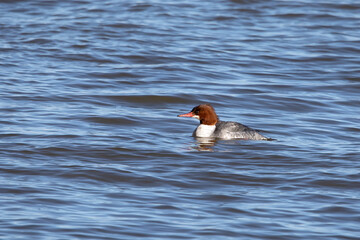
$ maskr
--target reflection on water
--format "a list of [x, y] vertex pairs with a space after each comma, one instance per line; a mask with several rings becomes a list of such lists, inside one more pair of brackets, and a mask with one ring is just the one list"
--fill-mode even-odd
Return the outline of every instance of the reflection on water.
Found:
[[196, 141], [196, 145], [198, 145], [193, 149], [200, 151], [210, 151], [210, 152], [214, 151], [213, 147], [214, 147], [216, 143], [216, 139], [214, 138], [201, 138], [195, 137]]
[[[269, 138], [265, 140], [257, 140], [237, 139], [227, 140], [215, 138], [208, 138], [192, 137], [197, 141], [195, 142], [196, 146], [192, 149], [199, 151], [207, 151], [214, 152], [212, 151], [223, 152], [229, 152], [229, 149], [224, 148], [223, 147], [227, 145], [240, 146], [244, 143], [249, 142], [247, 141], [253, 142], [253, 144], [270, 141], [276, 141], [276, 139], [273, 139]], [[217, 144], [221, 144], [222, 148], [214, 149]]]

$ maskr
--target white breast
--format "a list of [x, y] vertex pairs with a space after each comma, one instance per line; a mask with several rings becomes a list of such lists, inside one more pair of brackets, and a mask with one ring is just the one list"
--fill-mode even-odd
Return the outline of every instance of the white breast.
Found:
[[195, 129], [194, 134], [197, 137], [211, 137], [215, 130], [216, 126], [214, 125], [209, 125], [201, 124]]

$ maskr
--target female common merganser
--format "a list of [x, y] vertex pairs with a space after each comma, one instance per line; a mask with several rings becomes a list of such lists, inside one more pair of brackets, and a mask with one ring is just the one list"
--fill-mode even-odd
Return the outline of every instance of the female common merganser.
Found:
[[213, 107], [209, 104], [202, 104], [193, 108], [189, 113], [178, 115], [178, 117], [191, 117], [200, 120], [200, 125], [193, 131], [193, 136], [198, 137], [205, 137], [227, 139], [236, 139], [259, 140], [272, 140], [260, 134], [255, 130], [251, 128], [236, 122], [220, 121]]

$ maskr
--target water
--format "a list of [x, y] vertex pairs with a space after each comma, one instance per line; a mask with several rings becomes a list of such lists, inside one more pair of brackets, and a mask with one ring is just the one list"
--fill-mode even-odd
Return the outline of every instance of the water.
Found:
[[[243, 0], [197, 1], [114, 1], [4, 1], [0, 2], [0, 114], [0, 182], [0, 239], [328, 239], [360, 239], [360, 165], [359, 161], [360, 105], [360, 4], [356, 1], [247, 1]], [[191, 137], [197, 121], [175, 117], [201, 103], [211, 103], [222, 120], [237, 121], [263, 131], [264, 135], [277, 141], [218, 141], [212, 144], [204, 144]]]

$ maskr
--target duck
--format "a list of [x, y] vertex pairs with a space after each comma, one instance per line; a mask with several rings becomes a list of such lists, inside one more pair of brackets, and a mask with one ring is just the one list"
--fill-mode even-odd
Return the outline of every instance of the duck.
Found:
[[215, 138], [227, 140], [235, 139], [252, 140], [272, 140], [266, 137], [259, 133], [259, 131], [237, 122], [229, 121], [220, 121], [214, 109], [211, 104], [201, 104], [196, 106], [188, 113], [178, 115], [178, 117], [187, 117], [196, 119], [200, 121], [200, 123], [194, 131], [192, 136], [199, 138]]

